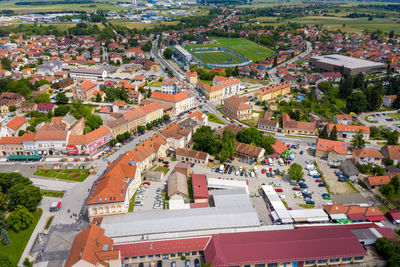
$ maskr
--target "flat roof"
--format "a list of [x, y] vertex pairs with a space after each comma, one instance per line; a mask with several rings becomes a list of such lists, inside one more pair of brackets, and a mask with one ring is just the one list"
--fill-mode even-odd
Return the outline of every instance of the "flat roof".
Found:
[[105, 235], [112, 238], [151, 234], [179, 232], [205, 230], [227, 228], [239, 228], [244, 227], [259, 226], [260, 224], [257, 214], [253, 208], [245, 207], [215, 207], [196, 209], [170, 210], [159, 210], [141, 211], [119, 215], [109, 216], [105, 216], [100, 226], [105, 229]]
[[211, 263], [213, 267], [248, 265], [246, 264], [277, 263], [324, 259], [341, 258], [346, 257], [365, 256], [366, 252], [355, 235], [345, 228], [331, 227], [315, 227], [313, 228], [300, 228], [292, 230], [283, 230], [256, 232], [221, 234], [215, 235], [210, 242], [205, 251], [206, 262]]
[[208, 188], [228, 189], [243, 188], [245, 189], [248, 194], [249, 190], [248, 192], [248, 186], [246, 181], [234, 180], [223, 179], [211, 178], [207, 178], [207, 182]]
[[262, 188], [272, 207], [275, 211], [282, 223], [291, 223], [292, 221], [292, 217], [282, 202], [279, 198], [272, 185], [263, 185]]
[[235, 207], [245, 207], [252, 208], [252, 205], [249, 197], [245, 189], [241, 188], [237, 189], [219, 190], [216, 190], [212, 191], [213, 200], [216, 207], [226, 207], [226, 206], [230, 207], [234, 206]]
[[327, 213], [322, 209], [301, 209], [296, 210], [289, 210], [288, 212], [295, 221], [298, 220], [302, 220], [310, 222], [317, 221], [329, 221], [329, 217]]
[[347, 56], [336, 54], [331, 54], [333, 55], [315, 56], [311, 58], [315, 60], [324, 63], [339, 66], [344, 66], [344, 68], [352, 69], [366, 67], [386, 67], [386, 64], [366, 60]]

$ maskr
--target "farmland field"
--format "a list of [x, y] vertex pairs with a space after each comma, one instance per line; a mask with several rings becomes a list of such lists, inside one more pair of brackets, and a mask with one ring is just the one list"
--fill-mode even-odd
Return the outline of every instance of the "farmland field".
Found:
[[[231, 38], [229, 41], [229, 48], [236, 52], [241, 54], [249, 58], [254, 62], [257, 61], [257, 44], [251, 41], [239, 38]], [[274, 54], [274, 51], [268, 48], [261, 45], [260, 44], [259, 50], [260, 54], [259, 55], [259, 60], [263, 60], [267, 58], [268, 58]], [[222, 38], [216, 37], [212, 39], [214, 39], [219, 43], [226, 47], [228, 46], [228, 38]]]
[[[228, 62], [229, 57], [233, 60], [229, 63], [238, 63], [243, 62], [243, 60], [236, 56], [229, 53], [223, 52], [211, 52], [205, 53], [203, 52], [201, 56], [202, 63], [209, 64], [217, 64], [228, 63]], [[192, 52], [191, 53], [194, 57], [200, 61], [200, 53]]]

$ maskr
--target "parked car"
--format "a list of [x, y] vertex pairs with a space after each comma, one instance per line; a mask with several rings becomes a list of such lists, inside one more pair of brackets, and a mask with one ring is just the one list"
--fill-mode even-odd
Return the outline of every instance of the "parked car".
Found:
[[295, 187], [291, 188], [295, 191], [301, 191], [301, 188], [297, 186], [293, 186]]
[[321, 187], [325, 187], [327, 186], [323, 183], [321, 183], [317, 186]]
[[324, 181], [321, 179], [316, 179], [315, 182], [322, 183]]
[[275, 188], [275, 191], [278, 192], [283, 192], [283, 189], [281, 188]]
[[306, 204], [314, 204], [316, 203], [312, 200], [308, 200], [310, 201], [306, 201]]

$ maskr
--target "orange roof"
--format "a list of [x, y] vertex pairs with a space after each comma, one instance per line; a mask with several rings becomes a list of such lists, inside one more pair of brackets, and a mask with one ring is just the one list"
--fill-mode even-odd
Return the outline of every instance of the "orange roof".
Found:
[[144, 114], [148, 114], [157, 110], [162, 109], [163, 109], [163, 108], [160, 103], [156, 102], [153, 102], [144, 106], [139, 107], [138, 109], [140, 109]]
[[370, 206], [372, 207], [367, 207], [365, 211], [365, 216], [382, 216], [384, 215], [382, 211], [377, 207], [375, 206]]
[[45, 130], [39, 129], [36, 134], [36, 140], [66, 140], [68, 133], [67, 131], [61, 130], [49, 130], [43, 129]]
[[84, 135], [70, 135], [68, 141], [68, 145], [87, 145], [105, 136], [112, 134], [111, 129], [106, 125], [104, 125]]
[[353, 119], [351, 115], [349, 114], [339, 114], [337, 115], [336, 116], [336, 117], [338, 121], [341, 120], [345, 119], [350, 120], [352, 120]]
[[285, 88], [290, 87], [290, 83], [288, 82], [281, 82], [283, 83], [275, 84], [274, 84], [270, 86], [263, 88], [259, 89], [259, 92], [263, 95], [277, 91], [278, 91]]
[[368, 177], [368, 181], [371, 187], [372, 186], [379, 186], [384, 185], [390, 183], [391, 180], [389, 176], [370, 176]]
[[140, 109], [138, 108], [134, 108], [123, 114], [123, 115], [128, 121], [132, 121], [138, 119], [142, 117], [145, 117], [145, 113]]
[[73, 242], [66, 262], [64, 267], [70, 267], [82, 260], [94, 265], [100, 264], [106, 266], [104, 260], [120, 259], [120, 252], [116, 250], [115, 252], [113, 249], [113, 240], [109, 238], [104, 235], [105, 230], [95, 224], [91, 224], [91, 225], [81, 232], [76, 235]]
[[367, 157], [372, 158], [384, 158], [380, 151], [373, 149], [354, 149], [353, 152], [356, 155], [361, 158]]
[[89, 89], [95, 86], [96, 86], [96, 84], [90, 81], [85, 79], [82, 79], [78, 82], [82, 82], [78, 85], [82, 88], [85, 89]]
[[190, 77], [197, 77], [197, 72], [187, 72], [187, 75]]
[[366, 208], [355, 205], [352, 205], [354, 206], [349, 206], [347, 212], [348, 215], [353, 214], [364, 214], [365, 210], [365, 209]]
[[5, 136], [7, 137], [1, 137], [0, 140], [0, 144], [22, 144], [22, 138], [18, 136], [19, 137], [9, 137]]
[[198, 111], [197, 111], [195, 112], [194, 112], [187, 117], [192, 118], [196, 117], [199, 121], [204, 121], [205, 117], [204, 118], [204, 113], [202, 113]]
[[339, 154], [343, 154], [346, 155], [347, 153], [347, 143], [341, 141], [337, 141], [325, 139], [323, 139], [319, 138], [317, 144], [317, 148], [315, 149], [327, 152], [334, 151]]
[[354, 125], [336, 124], [338, 125], [333, 124], [329, 124], [329, 129], [330, 131], [336, 126], [337, 131], [340, 132], [357, 132], [361, 131], [363, 133], [370, 133], [370, 127], [368, 126], [358, 126]]
[[151, 95], [151, 97], [152, 99], [164, 101], [169, 102], [173, 102], [175, 103], [180, 102], [190, 97], [188, 93], [185, 91], [181, 92], [177, 94], [169, 94], [156, 91], [154, 91]]
[[[391, 159], [400, 159], [400, 145], [389, 145], [382, 148], [382, 151], [385, 155], [386, 156]], [[387, 152], [386, 154], [384, 153]]]
[[279, 139], [275, 139], [275, 143], [270, 146], [279, 154], [281, 154], [287, 150], [287, 146], [281, 141]]
[[23, 124], [29, 122], [23, 117], [16, 116], [7, 123], [6, 126], [11, 129], [15, 131], [20, 128]]
[[347, 209], [347, 207], [342, 205], [323, 205], [323, 207], [328, 214], [337, 214], [346, 213]]

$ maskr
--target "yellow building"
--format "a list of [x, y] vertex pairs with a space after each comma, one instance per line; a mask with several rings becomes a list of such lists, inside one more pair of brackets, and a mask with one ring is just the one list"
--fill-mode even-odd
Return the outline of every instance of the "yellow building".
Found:
[[197, 72], [186, 72], [186, 79], [188, 83], [193, 84], [197, 84], [198, 80], [197, 76]]
[[266, 101], [277, 98], [278, 96], [285, 95], [290, 93], [290, 87], [291, 87], [289, 82], [281, 82], [283, 83], [276, 84], [263, 88], [259, 89], [256, 94], [258, 97], [258, 101], [261, 102]]
[[204, 95], [207, 100], [213, 100], [222, 99], [223, 97], [223, 89], [221, 85], [220, 84], [214, 85], [205, 84], [201, 82], [198, 82], [197, 85], [200, 90]]

